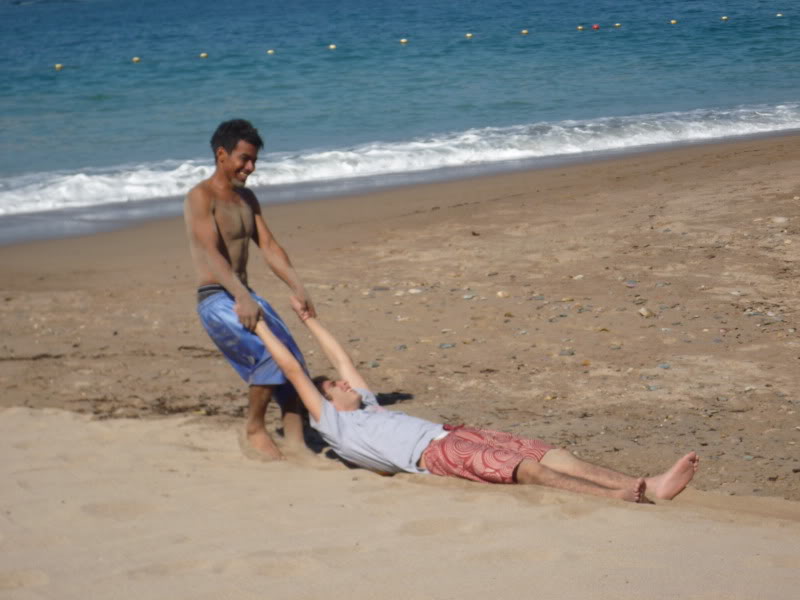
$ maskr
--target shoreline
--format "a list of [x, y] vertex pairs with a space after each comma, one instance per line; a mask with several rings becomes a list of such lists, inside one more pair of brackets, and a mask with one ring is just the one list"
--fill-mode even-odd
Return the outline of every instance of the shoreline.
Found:
[[[317, 201], [332, 201], [421, 186], [472, 181], [478, 179], [572, 167], [650, 156], [687, 149], [716, 147], [800, 136], [800, 130], [789, 130], [778, 132], [751, 134], [720, 139], [683, 142], [573, 155], [573, 154], [431, 170], [285, 185], [253, 187], [263, 207], [287, 204], [298, 204]], [[159, 220], [181, 217], [183, 196], [166, 196], [147, 200], [7, 215], [0, 218], [0, 247], [24, 243], [83, 236], [116, 231]]]
[[[800, 136], [693, 147], [579, 165], [391, 189], [360, 196], [264, 207], [267, 222], [291, 257], [326, 322], [345, 340], [378, 392], [402, 394], [398, 409], [433, 420], [506, 429], [568, 447], [587, 459], [637, 473], [691, 448], [704, 458], [695, 487], [724, 494], [773, 496], [800, 501], [796, 437], [798, 429], [798, 283], [793, 271], [800, 258], [800, 175], [796, 175]], [[197, 414], [221, 427], [238, 427], [244, 400], [243, 386], [205, 336], [194, 315], [194, 282], [181, 218], [169, 218], [109, 233], [0, 247], [2, 284], [0, 363], [1, 406], [53, 407], [91, 414], [99, 418]], [[251, 284], [282, 312], [315, 372], [323, 366], [303, 330], [290, 317], [286, 290], [252, 254]]]

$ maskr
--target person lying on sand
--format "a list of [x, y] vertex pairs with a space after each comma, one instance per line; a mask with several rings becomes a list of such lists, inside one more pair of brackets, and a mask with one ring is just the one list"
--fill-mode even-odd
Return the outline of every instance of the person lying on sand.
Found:
[[522, 438], [506, 433], [463, 426], [451, 427], [382, 408], [340, 343], [300, 301], [292, 297], [292, 307], [314, 336], [341, 379], [334, 381], [324, 378], [311, 380], [302, 366], [262, 320], [255, 330], [280, 368], [295, 387], [310, 416], [311, 425], [343, 460], [364, 468], [388, 474], [400, 472], [421, 473], [459, 477], [480, 482], [534, 484], [634, 502], [647, 502], [645, 491], [657, 499], [670, 500], [679, 494], [691, 480], [698, 468], [700, 458], [692, 451], [675, 462], [667, 471], [653, 477], [633, 477], [580, 460], [566, 450], [557, 448], [539, 440]]

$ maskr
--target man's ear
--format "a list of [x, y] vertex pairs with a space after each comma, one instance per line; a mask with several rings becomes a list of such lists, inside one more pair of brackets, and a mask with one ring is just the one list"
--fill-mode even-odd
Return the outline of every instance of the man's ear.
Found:
[[223, 146], [218, 146], [215, 151], [215, 159], [217, 164], [221, 163], [223, 159], [227, 158], [229, 156], [227, 152]]

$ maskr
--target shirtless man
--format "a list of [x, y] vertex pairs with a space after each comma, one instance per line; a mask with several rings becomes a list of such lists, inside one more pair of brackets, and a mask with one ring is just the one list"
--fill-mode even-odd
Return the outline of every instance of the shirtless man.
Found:
[[249, 288], [247, 270], [250, 241], [255, 243], [267, 265], [292, 291], [309, 314], [315, 314], [315, 310], [286, 253], [275, 239], [264, 221], [259, 204], [253, 192], [245, 187], [248, 176], [254, 171], [259, 150], [264, 146], [257, 130], [246, 120], [233, 120], [221, 123], [210, 140], [215, 157], [215, 170], [211, 177], [199, 183], [188, 194], [184, 204], [184, 214], [193, 262], [197, 273], [198, 293], [198, 314], [208, 334], [249, 387], [245, 436], [250, 445], [264, 458], [279, 459], [284, 457], [265, 429], [265, 411], [274, 392], [281, 407], [285, 439], [291, 445], [303, 445], [303, 426], [301, 408], [296, 393], [253, 330], [259, 320], [265, 320], [292, 352], [298, 364], [303, 364], [303, 357], [284, 323], [268, 303]]
[[359, 466], [383, 473], [411, 472], [460, 477], [480, 482], [534, 484], [634, 502], [648, 502], [644, 492], [659, 500], [670, 500], [679, 494], [692, 479], [699, 466], [698, 456], [692, 451], [676, 461], [670, 469], [653, 477], [633, 477], [580, 460], [566, 450], [556, 448], [541, 441], [516, 437], [511, 434], [462, 426], [450, 427], [382, 408], [345, 350], [299, 299], [292, 298], [293, 308], [315, 338], [342, 380], [334, 381], [323, 378], [312, 383], [303, 367], [265, 324], [259, 322], [255, 331], [269, 349], [274, 359], [296, 388], [310, 415], [311, 424], [342, 459]]

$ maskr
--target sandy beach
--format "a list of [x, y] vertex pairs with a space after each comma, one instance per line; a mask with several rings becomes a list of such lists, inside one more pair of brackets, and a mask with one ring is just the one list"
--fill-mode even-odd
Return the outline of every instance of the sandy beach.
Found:
[[[345, 341], [375, 389], [399, 410], [433, 420], [507, 430], [562, 445], [583, 458], [642, 476], [663, 469], [688, 450], [697, 450], [703, 463], [689, 490], [671, 503], [638, 507], [529, 487], [489, 486], [425, 476], [382, 477], [344, 467], [324, 456], [294, 456], [277, 465], [246, 459], [236, 444], [245, 402], [244, 386], [208, 340], [194, 313], [194, 280], [181, 219], [152, 222], [118, 232], [0, 247], [0, 470], [0, 597], [21, 598], [477, 598], [496, 593], [565, 598], [792, 598], [800, 581], [800, 399], [800, 350], [797, 265], [800, 260], [800, 135], [674, 149], [569, 166], [388, 190], [360, 196], [267, 207], [264, 214], [274, 234], [287, 249], [326, 323]], [[313, 372], [325, 372], [324, 362], [289, 309], [288, 290], [253, 256], [250, 284], [274, 303], [295, 333]], [[269, 427], [277, 427], [277, 410], [269, 410]]]

